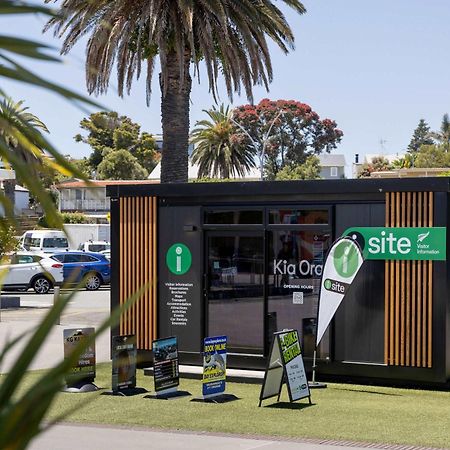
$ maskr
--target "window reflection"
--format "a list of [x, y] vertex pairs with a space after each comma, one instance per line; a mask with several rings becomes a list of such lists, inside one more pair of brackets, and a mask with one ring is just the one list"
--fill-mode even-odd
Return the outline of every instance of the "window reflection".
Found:
[[329, 224], [328, 214], [328, 210], [314, 210], [292, 209], [271, 209], [269, 212], [269, 223], [272, 224]]
[[[270, 321], [276, 322], [276, 329], [291, 328], [297, 329], [302, 337], [305, 356], [311, 356], [314, 350], [315, 328], [318, 306], [318, 300], [320, 285], [320, 279], [325, 259], [330, 243], [330, 233], [311, 231], [283, 231], [269, 231], [268, 309]], [[321, 357], [328, 357], [329, 339], [328, 332], [321, 342]]]
[[208, 332], [210, 336], [221, 335], [228, 335], [228, 344], [231, 350], [250, 353], [263, 353], [264, 323], [263, 282], [264, 278], [263, 263], [263, 236], [238, 235], [232, 236], [209, 236], [208, 274], [209, 278], [209, 300], [208, 304], [209, 328]]

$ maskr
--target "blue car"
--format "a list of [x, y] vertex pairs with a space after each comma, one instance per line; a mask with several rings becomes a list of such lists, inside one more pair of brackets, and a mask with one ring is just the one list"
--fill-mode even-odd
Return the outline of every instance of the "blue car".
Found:
[[51, 258], [62, 263], [63, 263], [63, 270], [64, 284], [82, 284], [88, 290], [97, 290], [101, 285], [110, 283], [111, 271], [110, 261], [101, 253], [97, 253], [80, 251], [69, 251], [52, 254]]

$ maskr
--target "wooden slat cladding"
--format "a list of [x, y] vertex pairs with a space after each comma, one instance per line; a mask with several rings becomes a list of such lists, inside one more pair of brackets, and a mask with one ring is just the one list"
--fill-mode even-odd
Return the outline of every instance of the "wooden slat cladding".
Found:
[[157, 255], [157, 205], [155, 197], [120, 197], [120, 229], [119, 234], [120, 238], [119, 253], [120, 264], [119, 285], [119, 294], [120, 304], [122, 304], [140, 289], [147, 287], [131, 309], [122, 315], [120, 322], [120, 335], [136, 334], [138, 349], [151, 350], [152, 342], [156, 337], [157, 318], [156, 275], [157, 267], [156, 263]]
[[[385, 266], [385, 363], [389, 365], [420, 367], [432, 367], [432, 341], [433, 281], [432, 274], [433, 268], [432, 261], [386, 261]], [[386, 227], [433, 227], [434, 200], [432, 192], [410, 192], [406, 193], [390, 192], [386, 194]]]

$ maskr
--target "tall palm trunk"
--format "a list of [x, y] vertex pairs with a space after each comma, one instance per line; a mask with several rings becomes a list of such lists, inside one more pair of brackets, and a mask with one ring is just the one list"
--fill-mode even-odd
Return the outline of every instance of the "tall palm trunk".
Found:
[[186, 51], [184, 55], [184, 73], [180, 74], [180, 65], [176, 53], [173, 51], [167, 55], [166, 68], [167, 66], [167, 78], [165, 88], [163, 85], [162, 79], [160, 74], [160, 83], [162, 95], [161, 106], [162, 118], [163, 144], [161, 166], [161, 183], [179, 183], [188, 181], [188, 151], [189, 129], [189, 113], [190, 107], [189, 103], [191, 88], [191, 78], [189, 73], [190, 59], [190, 52]]

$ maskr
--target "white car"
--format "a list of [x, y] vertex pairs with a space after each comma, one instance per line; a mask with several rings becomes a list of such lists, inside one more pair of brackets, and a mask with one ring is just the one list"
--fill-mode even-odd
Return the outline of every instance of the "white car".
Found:
[[82, 243], [78, 246], [77, 250], [91, 252], [102, 253], [110, 250], [110, 242], [106, 241], [94, 241], [90, 240]]
[[61, 285], [63, 281], [63, 264], [56, 261], [46, 256], [25, 252], [18, 252], [7, 256], [9, 263], [0, 265], [0, 278], [2, 281], [2, 290], [27, 290], [31, 287], [37, 294], [46, 294], [53, 286]]

